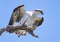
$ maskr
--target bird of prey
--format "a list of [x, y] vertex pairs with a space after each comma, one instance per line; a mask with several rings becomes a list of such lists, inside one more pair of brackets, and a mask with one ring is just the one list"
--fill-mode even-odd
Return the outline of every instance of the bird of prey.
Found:
[[[39, 9], [29, 11], [25, 11], [24, 9], [24, 5], [21, 5], [17, 7], [13, 10], [13, 13], [10, 19], [9, 24], [9, 25], [13, 25], [15, 21], [16, 22], [19, 22], [19, 26], [23, 24], [25, 22], [24, 26], [25, 25], [26, 25], [28, 29], [33, 30], [38, 26], [33, 25], [36, 20], [40, 20], [41, 18], [36, 16], [39, 14], [43, 14], [43, 11]], [[21, 30], [18, 30], [17, 29], [16, 34], [19, 34], [20, 31], [22, 32]], [[42, 23], [41, 21], [40, 23]], [[40, 24], [39, 23], [39, 25], [40, 25]], [[22, 33], [23, 34], [25, 33]], [[21, 34], [21, 33], [20, 33], [20, 34]]]
[[25, 28], [26, 25], [26, 29], [18, 28], [14, 28], [12, 29], [8, 27], [10, 29], [8, 30], [9, 29], [5, 30], [7, 29], [2, 29], [3, 31], [7, 31], [12, 33], [13, 32], [14, 32], [19, 35], [25, 35], [27, 31], [28, 32], [33, 36], [35, 37], [39, 37], [37, 36], [33, 33], [33, 30], [35, 30], [35, 28], [41, 25], [43, 21], [43, 18], [39, 17], [36, 16], [39, 14], [43, 14], [43, 11], [39, 9], [29, 11], [25, 11], [24, 9], [24, 5], [21, 5], [19, 6], [14, 9], [9, 22], [8, 26], [13, 25], [15, 23], [13, 22], [18, 22], [20, 24], [17, 26], [21, 26]]

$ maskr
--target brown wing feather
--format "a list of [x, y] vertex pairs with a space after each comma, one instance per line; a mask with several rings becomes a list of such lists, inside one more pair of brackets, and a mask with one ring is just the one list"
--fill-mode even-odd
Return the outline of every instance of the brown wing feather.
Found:
[[19, 8], [24, 6], [25, 5], [21, 5], [17, 7], [12, 11], [14, 12], [19, 9]]
[[[12, 14], [8, 25], [13, 25], [14, 23], [14, 21], [17, 22], [19, 22], [23, 15], [24, 9], [23, 10], [24, 6], [23, 8], [24, 5], [21, 5], [17, 7], [13, 10], [13, 14]], [[14, 16], [16, 16], [16, 19], [14, 20]], [[22, 11], [23, 11], [23, 12], [22, 13]]]
[[16, 22], [19, 22], [24, 14], [24, 5], [21, 5], [17, 7], [12, 11], [15, 12], [16, 12], [17, 16]]
[[13, 14], [12, 14], [9, 22], [8, 25], [13, 25], [14, 21], [13, 18]]
[[34, 24], [33, 25], [39, 26], [43, 23], [44, 19], [43, 16], [40, 20], [36, 20]]
[[40, 20], [38, 25], [36, 26], [40, 26], [43, 22], [44, 20], [43, 16], [41, 20]]

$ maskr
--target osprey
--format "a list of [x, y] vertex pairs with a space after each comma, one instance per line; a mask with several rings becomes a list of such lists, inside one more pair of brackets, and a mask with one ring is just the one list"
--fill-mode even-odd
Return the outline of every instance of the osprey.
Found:
[[[44, 19], [40, 17], [37, 17], [38, 14], [43, 14], [43, 11], [39, 9], [36, 9], [36, 10], [26, 11], [24, 10], [24, 5], [21, 5], [15, 8], [15, 9], [13, 10], [13, 13], [12, 15], [9, 22], [9, 25], [13, 25], [14, 24], [14, 22], [19, 22], [19, 26], [22, 26], [23, 24], [24, 23], [24, 25], [26, 25], [27, 28], [33, 32], [33, 31], [36, 27], [39, 26], [40, 24], [42, 24], [43, 21], [40, 21]], [[16, 34], [25, 35], [26, 32], [25, 30], [17, 30], [17, 31], [15, 31]], [[37, 25], [37, 23], [34, 23], [35, 21], [37, 21], [37, 20], [39, 21], [39, 24]], [[34, 26], [33, 24], [35, 24]], [[24, 22], [25, 22], [25, 23]]]
[[[33, 30], [35, 30], [35, 28], [41, 25], [44, 19], [42, 18], [44, 17], [37, 17], [38, 14], [43, 14], [43, 11], [39, 9], [29, 11], [25, 11], [24, 9], [24, 5], [21, 5], [19, 6], [14, 9], [12, 14], [7, 28], [6, 29], [4, 28], [1, 30], [0, 31], [1, 31], [0, 34], [4, 32], [5, 31], [9, 31], [7, 32], [13, 33], [13, 32], [20, 36], [21, 35], [25, 35], [27, 31], [28, 32], [33, 36], [36, 37], [39, 37], [33, 33]], [[25, 27], [23, 28], [21, 28], [16, 26], [14, 28], [9, 25], [14, 25], [14, 22], [18, 22], [20, 24], [17, 26], [20, 26]], [[9, 26], [10, 26], [10, 27], [9, 28]], [[25, 28], [26, 27], [26, 30]], [[12, 28], [12, 29], [11, 30], [11, 28]]]

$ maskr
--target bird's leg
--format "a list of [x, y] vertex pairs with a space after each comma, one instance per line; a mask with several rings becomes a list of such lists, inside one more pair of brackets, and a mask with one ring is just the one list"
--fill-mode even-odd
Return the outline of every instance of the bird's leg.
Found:
[[29, 30], [29, 33], [33, 36], [37, 38], [39, 37], [33, 33], [33, 30]]
[[33, 36], [37, 38], [39, 37], [33, 33], [34, 32], [32, 31], [36, 29], [32, 26], [30, 26], [27, 28], [29, 33]]

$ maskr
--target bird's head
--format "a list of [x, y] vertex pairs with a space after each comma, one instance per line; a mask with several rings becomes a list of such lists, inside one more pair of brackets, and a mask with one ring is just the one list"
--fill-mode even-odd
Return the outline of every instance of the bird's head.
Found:
[[43, 16], [43, 11], [41, 9], [38, 9], [34, 10], [34, 13], [37, 14], [42, 14]]
[[42, 14], [43, 16], [43, 11], [40, 9], [35, 9], [37, 10], [27, 11], [27, 12], [30, 16], [34, 15], [35, 13], [35, 15]]

